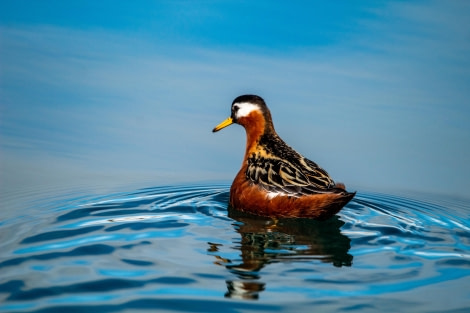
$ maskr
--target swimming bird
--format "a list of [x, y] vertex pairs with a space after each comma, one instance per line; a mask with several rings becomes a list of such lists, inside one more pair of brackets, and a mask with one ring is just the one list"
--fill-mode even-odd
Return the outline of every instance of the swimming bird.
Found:
[[229, 205], [236, 210], [251, 214], [276, 218], [310, 218], [322, 220], [327, 219], [335, 214], [354, 197], [355, 193], [347, 192], [343, 183], [335, 183], [328, 173], [314, 162], [301, 155], [283, 141], [276, 132], [274, 128], [270, 111], [262, 98], [256, 95], [243, 95], [234, 99], [231, 108], [231, 115], [212, 130], [216, 132], [234, 123], [244, 126], [247, 135], [246, 148], [242, 165], [231, 186], [230, 191]]

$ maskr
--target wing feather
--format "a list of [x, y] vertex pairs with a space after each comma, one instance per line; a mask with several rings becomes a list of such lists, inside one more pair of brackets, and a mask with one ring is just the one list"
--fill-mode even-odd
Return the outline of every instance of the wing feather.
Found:
[[286, 193], [293, 196], [305, 195], [319, 193], [331, 192], [330, 188], [334, 187], [334, 183], [327, 173], [319, 167], [313, 162], [307, 159], [302, 159], [306, 164], [302, 169], [289, 161], [274, 157], [264, 157], [254, 153], [247, 161], [246, 177], [254, 183], [258, 184], [268, 191]]

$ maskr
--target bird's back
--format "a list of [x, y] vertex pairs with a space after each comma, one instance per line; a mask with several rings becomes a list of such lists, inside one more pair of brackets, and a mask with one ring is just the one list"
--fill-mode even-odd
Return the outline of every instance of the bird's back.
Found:
[[314, 162], [304, 157], [289, 146], [276, 134], [265, 134], [260, 138], [257, 148], [247, 157], [246, 177], [254, 183], [271, 192], [281, 192], [297, 196], [330, 192], [335, 192], [337, 188], [333, 180], [324, 169], [320, 167]]

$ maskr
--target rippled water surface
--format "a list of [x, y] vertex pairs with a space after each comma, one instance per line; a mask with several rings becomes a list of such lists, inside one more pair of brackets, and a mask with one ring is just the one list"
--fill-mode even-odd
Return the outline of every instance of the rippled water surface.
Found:
[[455, 198], [438, 198], [408, 197], [360, 192], [336, 217], [324, 222], [300, 219], [277, 221], [240, 215], [227, 209], [229, 185], [193, 185], [154, 187], [126, 192], [97, 195], [74, 193], [60, 196], [48, 195], [16, 209], [0, 222], [0, 312], [127, 312], [144, 311], [241, 312], [269, 311], [274, 312], [339, 311], [379, 312], [467, 312], [470, 307], [470, 205], [468, 201]]

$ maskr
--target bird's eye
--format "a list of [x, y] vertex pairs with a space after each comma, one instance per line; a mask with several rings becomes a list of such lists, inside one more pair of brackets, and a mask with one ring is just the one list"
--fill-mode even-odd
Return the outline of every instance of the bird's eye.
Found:
[[239, 108], [236, 104], [234, 107], [233, 105], [233, 111], [236, 112], [240, 109]]

